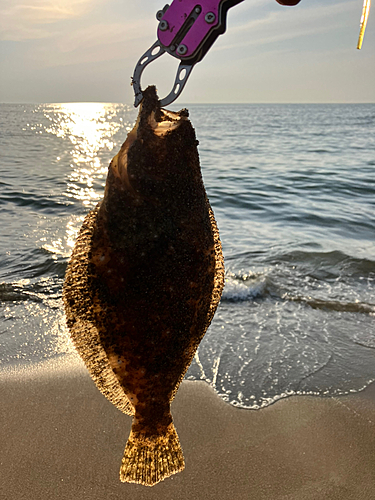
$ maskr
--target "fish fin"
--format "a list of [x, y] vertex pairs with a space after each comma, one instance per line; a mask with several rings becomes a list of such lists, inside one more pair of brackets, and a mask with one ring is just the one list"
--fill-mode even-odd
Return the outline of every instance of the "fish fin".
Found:
[[122, 412], [129, 415], [134, 415], [134, 410], [113, 370], [106, 353], [101, 345], [99, 334], [95, 326], [89, 322], [78, 319], [70, 329], [72, 341], [84, 362], [96, 386], [103, 395]]
[[[224, 265], [224, 260], [219, 232], [213, 211], [208, 199], [206, 195], [206, 204], [209, 214], [213, 239], [213, 248], [215, 259], [214, 286], [213, 287], [210, 305], [207, 314], [207, 319], [198, 342], [196, 340], [192, 334], [193, 342], [190, 344], [189, 349], [191, 355], [190, 359], [186, 364], [185, 369], [181, 374], [170, 396], [170, 401], [171, 403], [174, 399], [181, 383], [196, 353], [199, 343], [204, 336], [213, 318], [221, 298], [222, 293], [224, 286], [224, 278], [225, 274]], [[193, 329], [196, 327], [193, 324]]]
[[218, 228], [216, 220], [208, 199], [206, 195], [206, 203], [209, 213], [210, 220], [214, 243], [214, 247], [213, 247], [215, 258], [215, 271], [214, 286], [211, 299], [210, 310], [208, 314], [206, 330], [211, 322], [213, 318], [221, 298], [222, 293], [224, 286], [225, 279], [224, 258], [222, 251], [222, 246], [221, 242]]
[[120, 470], [120, 481], [141, 484], [148, 486], [152, 486], [172, 475], [182, 471], [185, 467], [183, 455], [178, 436], [172, 422], [165, 430], [165, 432], [156, 435], [148, 436], [141, 432], [131, 431], [124, 453]]
[[94, 308], [98, 306], [92, 290], [90, 264], [90, 257], [93, 233], [97, 222], [97, 216], [100, 205], [100, 204], [87, 215], [81, 229], [66, 273], [63, 291], [63, 297], [67, 322], [71, 339], [97, 387], [104, 396], [121, 411], [129, 415], [134, 415], [134, 409], [112, 369], [107, 355], [103, 347], [98, 330], [93, 323], [94, 313]]

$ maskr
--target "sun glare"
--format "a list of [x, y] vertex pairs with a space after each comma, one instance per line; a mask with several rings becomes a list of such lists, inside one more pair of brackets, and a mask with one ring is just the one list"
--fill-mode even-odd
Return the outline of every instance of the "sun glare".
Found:
[[363, 8], [360, 23], [360, 30], [358, 42], [357, 47], [357, 49], [361, 49], [367, 23], [371, 4], [371, 0], [364, 0]]
[[[83, 205], [88, 209], [94, 207], [102, 195], [110, 156], [109, 152], [115, 147], [115, 135], [121, 127], [124, 127], [123, 118], [118, 117], [118, 110], [115, 105], [104, 103], [66, 103], [62, 104], [51, 104], [43, 108], [43, 114], [48, 121], [45, 132], [62, 139], [63, 148], [60, 147], [59, 156], [55, 160], [67, 162], [68, 169], [64, 194], [67, 197]], [[74, 217], [68, 221], [64, 241], [57, 239], [43, 245], [44, 249], [54, 254], [62, 254], [73, 247], [83, 216]]]
[[52, 133], [60, 137], [68, 137], [76, 147], [76, 153], [79, 152], [82, 157], [75, 155], [76, 162], [86, 162], [93, 158], [96, 152], [100, 149], [106, 147], [112, 150], [113, 146], [111, 139], [115, 132], [116, 133], [120, 126], [118, 123], [113, 123], [108, 120], [107, 115], [110, 110], [110, 105], [99, 103], [70, 103], [66, 104], [55, 105], [54, 112], [58, 114], [60, 119], [59, 123], [54, 123], [54, 127], [46, 131]]
[[101, 103], [66, 103], [53, 105], [54, 118], [47, 132], [62, 138], [68, 138], [72, 146], [70, 152], [72, 169], [69, 176], [66, 196], [82, 201], [84, 205], [91, 206], [97, 202], [100, 197], [100, 193], [96, 191], [94, 183], [105, 176], [108, 165], [102, 165], [98, 154], [99, 150], [106, 149], [110, 151], [114, 148], [113, 136], [119, 130], [121, 123], [117, 120], [111, 120], [113, 109], [112, 105]]

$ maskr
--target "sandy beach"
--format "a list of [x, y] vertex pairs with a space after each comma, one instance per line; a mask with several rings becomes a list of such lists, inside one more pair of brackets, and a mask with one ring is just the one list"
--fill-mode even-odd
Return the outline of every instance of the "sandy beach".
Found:
[[5, 500], [66, 500], [104, 499], [223, 500], [245, 499], [290, 500], [375, 500], [375, 384], [358, 394], [338, 398], [291, 397], [259, 411], [236, 409], [223, 402], [206, 383], [184, 381], [171, 408], [185, 456], [186, 470], [151, 488], [130, 484], [122, 484], [118, 478], [121, 459], [132, 420], [112, 406], [98, 391], [80, 363], [75, 358], [60, 363], [51, 362], [42, 368], [2, 373], [0, 377], [0, 426], [0, 499]]

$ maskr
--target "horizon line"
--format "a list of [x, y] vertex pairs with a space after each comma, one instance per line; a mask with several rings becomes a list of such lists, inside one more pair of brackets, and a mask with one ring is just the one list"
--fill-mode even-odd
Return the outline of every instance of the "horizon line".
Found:
[[[271, 105], [275, 104], [282, 105], [320, 105], [324, 104], [333, 105], [347, 105], [370, 104], [375, 104], [375, 101], [340, 102], [324, 101], [317, 101], [311, 102], [307, 101], [299, 102], [290, 101], [280, 102], [265, 101], [259, 102], [249, 102], [183, 102], [179, 105], [220, 105]], [[48, 102], [40, 101], [1, 101], [0, 105], [5, 104], [42, 104], [49, 105], [72, 104], [112, 104], [127, 105], [133, 107], [133, 103], [130, 104], [125, 102], [117, 101], [101, 101], [52, 101]]]

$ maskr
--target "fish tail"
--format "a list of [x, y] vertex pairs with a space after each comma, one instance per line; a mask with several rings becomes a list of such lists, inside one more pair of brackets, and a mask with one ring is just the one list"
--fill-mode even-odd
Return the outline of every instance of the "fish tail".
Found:
[[178, 436], [172, 421], [161, 433], [149, 436], [144, 433], [132, 430], [125, 448], [124, 454], [120, 471], [120, 481], [127, 482], [142, 484], [148, 486], [152, 486], [170, 476], [183, 470], [185, 466], [184, 459]]

